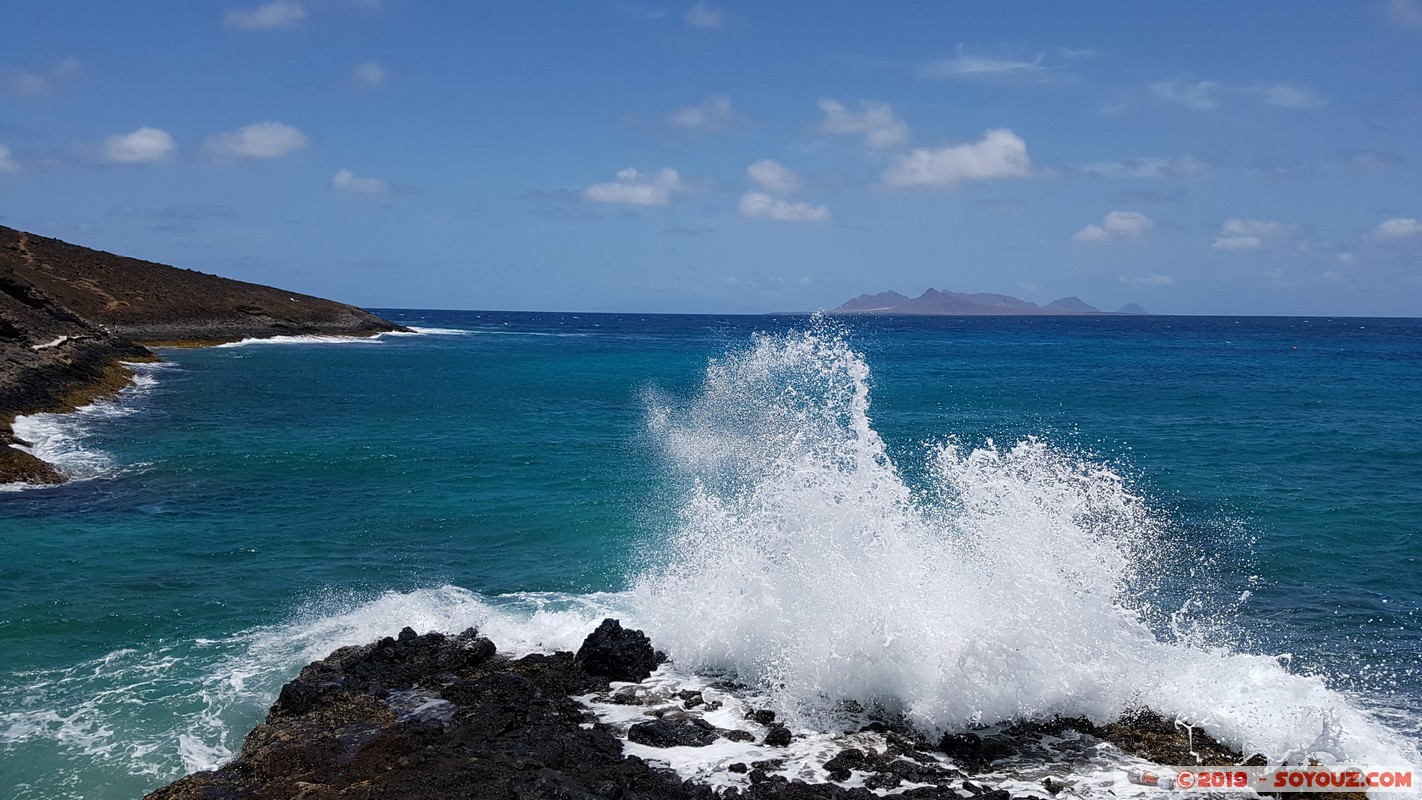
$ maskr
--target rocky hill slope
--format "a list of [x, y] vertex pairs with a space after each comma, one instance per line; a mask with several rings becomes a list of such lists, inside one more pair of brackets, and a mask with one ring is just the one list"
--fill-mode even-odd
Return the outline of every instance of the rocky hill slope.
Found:
[[63, 476], [43, 462], [18, 449], [10, 427], [15, 415], [68, 410], [126, 386], [131, 375], [122, 363], [157, 359], [145, 344], [205, 345], [244, 338], [299, 334], [372, 335], [399, 327], [350, 305], [98, 251], [0, 226], [0, 482], [62, 482]]

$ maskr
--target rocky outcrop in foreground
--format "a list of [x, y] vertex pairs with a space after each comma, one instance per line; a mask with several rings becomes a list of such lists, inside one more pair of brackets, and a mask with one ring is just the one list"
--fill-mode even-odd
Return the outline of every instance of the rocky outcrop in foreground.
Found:
[[67, 411], [124, 387], [131, 376], [122, 363], [158, 359], [144, 344], [197, 345], [292, 334], [369, 335], [400, 328], [354, 306], [98, 251], [0, 226], [0, 482], [58, 483], [64, 479], [51, 466], [9, 445], [19, 443], [10, 429], [15, 415]]
[[[1197, 731], [1190, 742], [1174, 723], [1147, 712], [1100, 728], [1083, 719], [1014, 726], [983, 737], [973, 733], [953, 734], [931, 743], [907, 729], [877, 722], [864, 728], [880, 746], [847, 743], [818, 765], [819, 783], [785, 775], [783, 754], [796, 736], [768, 710], [754, 710], [735, 728], [719, 728], [700, 713], [720, 706], [694, 690], [659, 698], [646, 684], [611, 687], [610, 680], [645, 680], [661, 658], [644, 636], [608, 619], [591, 635], [578, 652], [508, 658], [473, 628], [455, 637], [404, 629], [397, 638], [342, 649], [302, 670], [281, 692], [264, 722], [251, 732], [237, 757], [219, 770], [190, 775], [149, 795], [149, 800], [326, 800], [368, 798], [592, 799], [599, 798], [872, 800], [881, 796], [903, 800], [1008, 799], [1013, 796], [981, 777], [997, 760], [1040, 753], [1044, 738], [1081, 735], [1163, 763], [1193, 763], [1192, 749], [1211, 764], [1237, 764], [1240, 756]], [[643, 753], [736, 741], [758, 757], [727, 764], [718, 788], [691, 782], [636, 755], [624, 755], [624, 739]], [[634, 706], [619, 727], [604, 722], [592, 709]], [[1069, 785], [1049, 777], [1036, 792], [1015, 796], [1049, 798]]]

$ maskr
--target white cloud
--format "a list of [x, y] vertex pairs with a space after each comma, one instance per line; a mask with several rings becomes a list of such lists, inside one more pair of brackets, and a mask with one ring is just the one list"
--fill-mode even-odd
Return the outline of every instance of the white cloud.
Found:
[[688, 187], [681, 179], [677, 170], [668, 167], [651, 174], [642, 173], [631, 167], [618, 172], [614, 181], [589, 185], [582, 193], [583, 199], [591, 202], [649, 206], [663, 206], [668, 204], [674, 193], [686, 191]]
[[961, 77], [976, 78], [1007, 77], [1039, 73], [1046, 69], [1043, 63], [1043, 56], [1039, 54], [1034, 60], [1028, 61], [995, 58], [967, 53], [963, 44], [958, 43], [955, 58], [930, 60], [919, 67], [918, 74], [923, 78]]
[[1150, 85], [1151, 92], [1161, 99], [1195, 109], [1210, 109], [1215, 107], [1216, 103], [1213, 95], [1219, 84], [1212, 82], [1183, 83], [1179, 82], [1158, 82]]
[[1151, 288], [1167, 286], [1171, 286], [1175, 284], [1175, 279], [1171, 276], [1153, 273], [1142, 276], [1122, 276], [1118, 279], [1121, 283], [1138, 288]]
[[1322, 273], [1318, 276], [1319, 279], [1330, 283], [1341, 283], [1346, 281], [1345, 276], [1335, 271], [1330, 270]]
[[233, 160], [247, 158], [269, 159], [281, 157], [306, 147], [309, 142], [308, 137], [295, 127], [277, 122], [265, 122], [246, 126], [235, 131], [219, 133], [207, 139], [204, 148], [209, 155], [220, 160]]
[[390, 184], [385, 180], [377, 178], [357, 176], [350, 169], [341, 169], [331, 179], [332, 188], [340, 191], [357, 194], [383, 195], [390, 191]]
[[1281, 84], [1253, 86], [1252, 91], [1260, 95], [1265, 103], [1279, 107], [1295, 109], [1316, 109], [1327, 105], [1326, 99], [1307, 88]]
[[775, 161], [770, 159], [762, 159], [751, 164], [746, 171], [750, 178], [765, 191], [781, 194], [791, 194], [799, 189], [799, 178], [794, 172]]
[[141, 164], [159, 162], [169, 156], [176, 147], [176, 143], [170, 134], [160, 129], [149, 127], [142, 127], [132, 132], [110, 136], [104, 141], [99, 150], [99, 158], [107, 163], [122, 164]]
[[1349, 252], [1344, 252], [1336, 254], [1337, 261], [1341, 264], [1350, 264], [1354, 263], [1356, 259], [1356, 254]]
[[725, 28], [725, 18], [723, 12], [708, 5], [704, 2], [696, 2], [687, 12], [684, 18], [685, 23], [689, 26], [698, 28], [719, 30]]
[[1404, 27], [1422, 27], [1422, 8], [1416, 0], [1390, 0], [1389, 7], [1389, 15], [1394, 24]]
[[1222, 234], [1226, 236], [1252, 236], [1264, 238], [1280, 238], [1291, 237], [1299, 233], [1300, 227], [1297, 223], [1260, 219], [1229, 219], [1222, 224]]
[[1422, 236], [1422, 223], [1414, 218], [1393, 218], [1380, 223], [1371, 234], [1374, 239], [1385, 241], [1397, 241]]
[[831, 134], [864, 135], [866, 145], [873, 148], [889, 148], [902, 146], [909, 141], [909, 130], [908, 125], [894, 115], [888, 103], [860, 100], [858, 113], [852, 112], [836, 100], [824, 97], [817, 105], [826, 116], [819, 127], [822, 132]]
[[1243, 235], [1219, 236], [1211, 246], [1215, 249], [1225, 251], [1244, 251], [1261, 249], [1263, 245], [1262, 239], [1257, 236]]
[[9, 148], [0, 143], [0, 174], [20, 172], [20, 165], [13, 158]]
[[743, 120], [742, 116], [733, 109], [730, 99], [724, 95], [716, 95], [699, 104], [685, 107], [672, 112], [666, 116], [667, 123], [673, 127], [689, 131], [708, 132], [719, 132], [731, 130], [739, 126]]
[[1107, 178], [1197, 178], [1210, 173], [1215, 167], [1214, 161], [1206, 157], [1190, 154], [1186, 154], [1169, 159], [1148, 157], [1144, 158], [1134, 158], [1111, 162], [1099, 162], [1085, 165], [1079, 168], [1085, 172]]
[[1309, 88], [1286, 84], [1260, 84], [1247, 86], [1222, 84], [1210, 81], [1189, 82], [1165, 81], [1150, 84], [1149, 89], [1157, 98], [1193, 109], [1206, 110], [1217, 107], [1223, 96], [1249, 97], [1275, 107], [1304, 110], [1321, 108], [1327, 105], [1327, 100]]
[[81, 63], [78, 58], [68, 57], [42, 70], [9, 69], [0, 71], [0, 86], [6, 94], [23, 97], [35, 97], [49, 95], [64, 89], [77, 78], [81, 70]]
[[742, 197], [739, 208], [739, 214], [743, 217], [798, 222], [828, 222], [831, 218], [831, 213], [826, 206], [800, 202], [785, 201], [760, 192], [747, 192]]
[[921, 148], [897, 157], [882, 176], [883, 185], [892, 188], [944, 188], [966, 181], [1029, 177], [1031, 170], [1025, 142], [1008, 129], [994, 129], [986, 132], [981, 141], [932, 149]]
[[300, 3], [277, 0], [249, 10], [239, 9], [230, 9], [225, 13], [224, 22], [229, 26], [252, 30], [268, 30], [293, 27], [305, 18], [305, 9]]
[[1104, 218], [1102, 224], [1090, 224], [1073, 235], [1075, 239], [1082, 242], [1104, 242], [1128, 238], [1136, 238], [1142, 236], [1154, 227], [1154, 221], [1140, 212], [1112, 210]]
[[389, 81], [389, 72], [378, 60], [368, 60], [353, 66], [351, 77], [356, 86], [373, 91], [382, 88]]

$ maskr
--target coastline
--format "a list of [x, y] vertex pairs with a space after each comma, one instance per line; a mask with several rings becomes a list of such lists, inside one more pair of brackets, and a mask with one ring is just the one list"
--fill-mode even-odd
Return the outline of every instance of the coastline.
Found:
[[254, 338], [309, 335], [366, 337], [405, 329], [357, 307], [324, 299], [103, 252], [0, 226], [0, 483], [59, 484], [67, 478], [60, 470], [14, 445], [27, 445], [12, 430], [15, 417], [40, 413], [65, 413], [121, 391], [133, 378], [125, 363], [161, 361], [154, 347], [208, 347]]

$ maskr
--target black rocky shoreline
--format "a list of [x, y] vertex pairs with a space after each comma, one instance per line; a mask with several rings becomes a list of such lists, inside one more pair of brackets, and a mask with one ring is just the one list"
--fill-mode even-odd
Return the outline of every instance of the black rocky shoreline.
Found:
[[[874, 721], [860, 732], [878, 745], [841, 746], [814, 771], [825, 780], [804, 780], [805, 772], [787, 774], [784, 753], [797, 735], [766, 709], [752, 709], [736, 727], [718, 727], [703, 716], [720, 705], [697, 690], [658, 695], [647, 681], [665, 659], [641, 633], [608, 619], [587, 637], [579, 651], [507, 657], [473, 628], [454, 636], [403, 629], [397, 637], [341, 649], [305, 667], [281, 692], [266, 719], [249, 734], [238, 756], [218, 770], [189, 775], [148, 795], [149, 800], [322, 800], [364, 798], [659, 798], [693, 800], [793, 798], [836, 800], [934, 800], [1084, 797], [1067, 774], [1045, 777], [1033, 792], [992, 786], [995, 762], [1041, 751], [1043, 742], [1070, 737], [1160, 763], [1240, 764], [1242, 756], [1196, 730], [1189, 736], [1170, 720], [1144, 710], [1102, 727], [1083, 719], [1061, 719], [927, 739], [906, 726]], [[714, 785], [687, 780], [653, 760], [626, 753], [705, 747], [722, 740], [743, 743], [762, 757], [730, 762]], [[609, 724], [595, 711], [618, 706], [644, 720], [623, 727]]]

